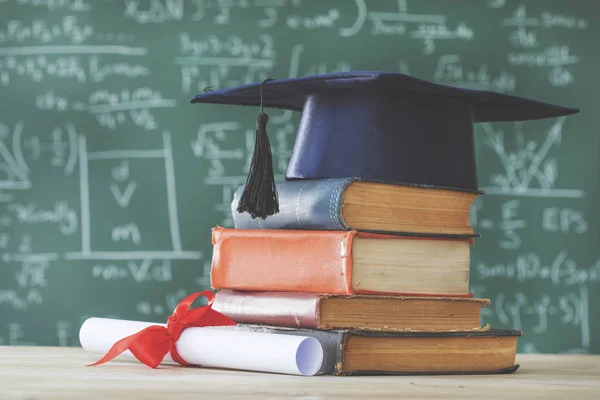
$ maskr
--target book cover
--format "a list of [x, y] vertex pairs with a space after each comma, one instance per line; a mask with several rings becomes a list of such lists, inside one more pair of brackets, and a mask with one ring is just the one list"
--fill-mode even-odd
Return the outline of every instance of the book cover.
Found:
[[486, 299], [462, 298], [365, 295], [344, 296], [315, 293], [252, 291], [243, 291], [222, 289], [217, 292], [213, 308], [239, 323], [282, 326], [286, 327], [320, 329], [324, 330], [347, 329], [389, 331], [480, 331], [490, 329], [489, 325], [482, 327], [480, 323], [481, 308], [489, 306], [490, 301]]
[[327, 179], [280, 181], [276, 183], [279, 201], [279, 213], [263, 219], [255, 219], [245, 212], [241, 213], [236, 211], [244, 186], [238, 187], [231, 204], [234, 226], [239, 229], [291, 229], [314, 230], [358, 230], [368, 232], [408, 235], [459, 237], [477, 237], [469, 221], [469, 211], [472, 201], [482, 192], [473, 192], [450, 188], [444, 188], [427, 185], [396, 185], [374, 182], [366, 182], [357, 178], [331, 178]]
[[211, 286], [215, 289], [225, 288], [252, 291], [273, 291], [339, 294], [372, 294], [469, 296], [468, 288], [470, 239], [452, 239], [404, 237], [392, 235], [369, 234], [353, 231], [244, 230], [216, 227], [212, 231], [213, 251], [211, 274]]
[[[449, 375], [514, 373], [520, 366], [515, 363], [517, 338], [523, 334], [518, 330], [502, 330], [494, 329], [482, 332], [385, 332], [342, 330], [329, 331], [240, 324], [226, 329], [237, 329], [270, 333], [314, 337], [321, 343], [324, 353], [323, 362], [318, 374], [337, 375]], [[373, 368], [373, 357], [381, 358], [378, 368]], [[355, 338], [364, 342], [357, 346], [351, 343]], [[364, 345], [373, 341], [371, 349]]]

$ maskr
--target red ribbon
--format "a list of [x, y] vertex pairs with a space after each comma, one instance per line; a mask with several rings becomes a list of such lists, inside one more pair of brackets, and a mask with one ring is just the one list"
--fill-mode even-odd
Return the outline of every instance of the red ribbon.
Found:
[[[156, 368], [169, 352], [173, 360], [184, 366], [190, 366], [178, 355], [175, 344], [184, 328], [192, 327], [236, 325], [234, 321], [211, 308], [215, 295], [210, 291], [203, 291], [192, 294], [185, 298], [178, 304], [173, 313], [168, 319], [166, 328], [159, 325], [150, 326], [134, 334], [117, 341], [102, 359], [89, 366], [94, 366], [102, 364], [113, 359], [128, 349], [139, 361], [152, 368]], [[208, 305], [189, 310], [192, 304], [199, 296], [205, 296], [208, 300]]]

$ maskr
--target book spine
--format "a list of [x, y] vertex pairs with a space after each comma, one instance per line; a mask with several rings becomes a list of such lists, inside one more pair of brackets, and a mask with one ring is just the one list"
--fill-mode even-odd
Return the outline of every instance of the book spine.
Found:
[[317, 317], [319, 301], [322, 296], [318, 294], [306, 293], [262, 292], [246, 292], [224, 289], [217, 292], [212, 308], [239, 323], [248, 324], [256, 324], [303, 328], [319, 328]]
[[315, 230], [346, 230], [351, 229], [344, 223], [341, 213], [341, 201], [344, 190], [356, 178], [332, 178], [330, 179], [284, 181], [276, 183], [280, 207], [280, 212], [263, 220], [259, 219], [253, 219], [247, 212], [239, 213], [236, 209], [244, 186], [237, 189], [231, 205], [235, 228], [242, 229], [292, 229]]
[[212, 230], [213, 254], [211, 272], [211, 286], [215, 289], [227, 288], [248, 291], [272, 291], [341, 294], [353, 294], [352, 283], [352, 244], [356, 231], [332, 231], [252, 230], [232, 229], [217, 227]]

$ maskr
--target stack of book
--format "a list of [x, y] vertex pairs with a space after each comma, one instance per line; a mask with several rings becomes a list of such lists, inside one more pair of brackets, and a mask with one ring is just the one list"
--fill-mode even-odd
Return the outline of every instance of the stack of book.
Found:
[[[469, 222], [469, 209], [478, 192], [473, 123], [540, 119], [575, 114], [579, 110], [498, 93], [460, 88], [428, 82], [405, 74], [376, 71], [350, 71], [259, 82], [197, 94], [191, 102], [258, 107], [255, 144], [245, 190], [238, 190], [233, 201], [234, 229], [217, 228], [213, 231], [214, 255], [210, 280], [218, 292], [215, 308], [239, 322], [265, 330], [284, 333], [299, 330], [320, 340], [326, 353], [321, 372], [336, 374], [375, 373], [485, 373], [514, 371], [518, 331], [496, 331], [480, 324], [480, 311], [489, 301], [469, 296], [469, 250], [475, 236]], [[302, 112], [286, 173], [286, 181], [273, 184], [274, 175], [264, 107]]]
[[316, 337], [322, 344], [325, 356], [320, 372], [330, 374], [415, 374], [490, 373], [511, 372], [519, 368], [515, 363], [516, 341], [521, 332], [509, 330], [493, 330], [488, 326], [481, 326], [480, 310], [490, 304], [489, 300], [473, 298], [469, 292], [470, 251], [475, 235], [469, 220], [470, 205], [481, 192], [417, 185], [405, 185], [370, 182], [352, 178], [277, 181], [281, 212], [262, 220], [234, 211], [244, 187], [238, 189], [232, 203], [235, 228], [214, 228], [211, 286], [219, 290], [213, 307], [249, 329]]

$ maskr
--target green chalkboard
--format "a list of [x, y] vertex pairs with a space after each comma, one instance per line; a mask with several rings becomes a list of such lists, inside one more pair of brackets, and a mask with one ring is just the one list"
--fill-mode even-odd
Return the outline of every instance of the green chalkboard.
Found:
[[[365, 69], [403, 72], [437, 82], [499, 91], [583, 109], [573, 117], [523, 123], [480, 124], [475, 128], [479, 184], [487, 192], [473, 207], [471, 219], [481, 237], [473, 245], [471, 282], [474, 294], [493, 300], [482, 319], [494, 327], [523, 329], [519, 352], [600, 352], [600, 242], [597, 114], [600, 66], [598, 8], [592, 1], [427, 1], [169, 0], [0, 0], [0, 344], [77, 345], [78, 327], [87, 316], [107, 316], [164, 322], [180, 298], [193, 291], [208, 288], [211, 253], [210, 227], [232, 225], [229, 207], [233, 192], [244, 180], [251, 153], [257, 109], [210, 105], [190, 105], [189, 98], [207, 87], [222, 88], [269, 78], [284, 78], [336, 71]], [[272, 110], [269, 131], [277, 174], [283, 177], [299, 119], [297, 114]]]

